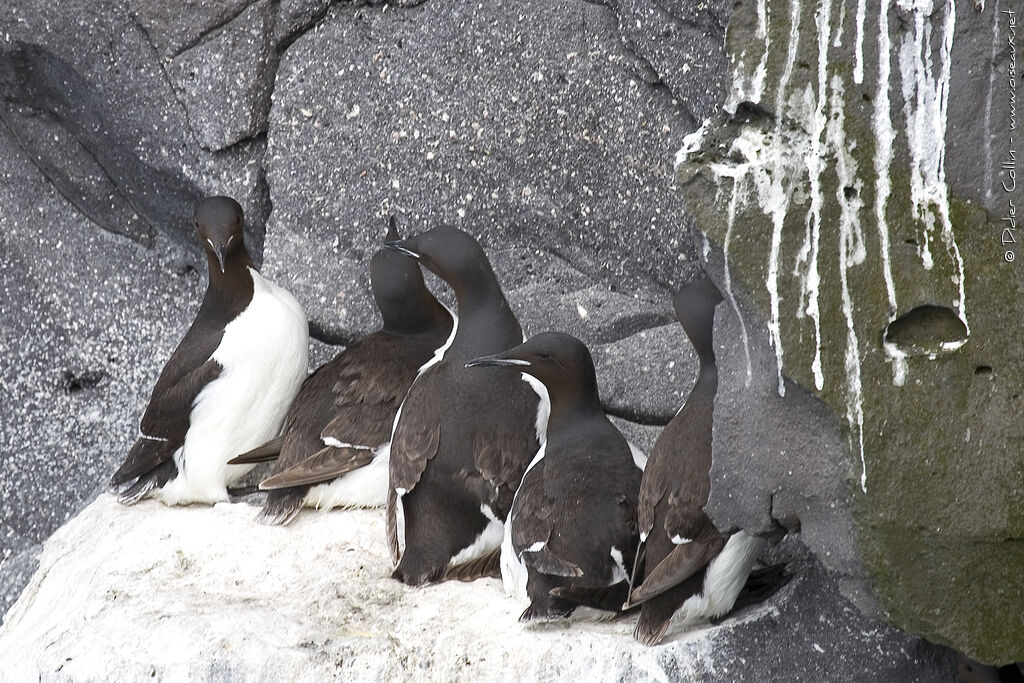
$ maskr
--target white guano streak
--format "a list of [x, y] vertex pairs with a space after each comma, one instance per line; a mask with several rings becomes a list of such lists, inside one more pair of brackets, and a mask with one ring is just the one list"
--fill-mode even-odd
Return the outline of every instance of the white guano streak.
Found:
[[[878, 31], [878, 83], [875, 108], [872, 117], [872, 124], [875, 137], [874, 169], [876, 177], [874, 211], [879, 237], [883, 274], [888, 298], [890, 322], [896, 318], [897, 303], [890, 259], [890, 243], [886, 218], [886, 207], [890, 189], [889, 170], [892, 159], [892, 147], [894, 140], [888, 91], [890, 75], [890, 43], [888, 31], [888, 9], [890, 0], [879, 0]], [[883, 346], [893, 365], [893, 381], [898, 387], [905, 383], [907, 365], [905, 355], [894, 343], [884, 342]]]
[[931, 24], [925, 22], [925, 11], [931, 13], [931, 0], [918, 1], [911, 3], [900, 0], [900, 6], [914, 13], [914, 25], [913, 38], [908, 34], [904, 34], [899, 53], [899, 59], [906, 131], [911, 160], [910, 171], [910, 185], [914, 219], [923, 225], [918, 252], [924, 268], [930, 271], [934, 265], [929, 243], [934, 229], [935, 217], [931, 210], [931, 202], [926, 187], [936, 172], [937, 155], [929, 147], [943, 142], [934, 140], [934, 127], [938, 124], [937, 95], [932, 77], [931, 58]]
[[[855, 328], [853, 304], [848, 281], [848, 270], [852, 267], [863, 263], [866, 255], [859, 215], [863, 203], [860, 197], [862, 182], [857, 179], [857, 164], [848, 147], [845, 134], [845, 118], [843, 84], [840, 75], [832, 77], [832, 85], [827, 140], [835, 154], [837, 181], [836, 199], [840, 207], [839, 236], [839, 270], [843, 312], [847, 327], [845, 359], [846, 383], [846, 412], [852, 435], [855, 436], [862, 467], [861, 486], [863, 493], [867, 492], [867, 476], [863, 440], [864, 413], [859, 342]], [[856, 191], [847, 196], [846, 187], [851, 187]]]
[[[778, 391], [779, 396], [785, 396], [785, 389], [782, 376], [783, 360], [780, 319], [780, 299], [778, 289], [778, 276], [783, 224], [788, 210], [789, 198], [783, 186], [784, 172], [780, 167], [781, 155], [775, 155], [776, 167], [773, 169], [769, 199], [773, 225], [766, 286], [770, 297], [770, 319], [768, 324], [771, 342], [776, 355]], [[799, 0], [790, 0], [790, 31], [786, 64], [780, 80], [776, 96], [775, 110], [776, 114], [775, 141], [781, 140], [781, 133], [786, 90], [790, 80], [799, 42], [800, 5]]]
[[[723, 276], [725, 293], [739, 321], [746, 362], [746, 377], [745, 386], [749, 387], [752, 380], [752, 364], [749, 343], [749, 336], [744, 319], [739, 309], [737, 301], [733, 292], [729, 252], [738, 199], [741, 194], [745, 194], [746, 185], [745, 180], [752, 160], [748, 158], [747, 163], [739, 164], [729, 171], [724, 170], [720, 175], [730, 176], [733, 180], [732, 191], [728, 209], [726, 233], [723, 243]], [[732, 146], [735, 150], [739, 138]]]
[[833, 47], [842, 47], [842, 38], [846, 17], [846, 10], [847, 2], [840, 2], [839, 5], [840, 9], [832, 44]]
[[[820, 178], [824, 165], [824, 156], [821, 143], [826, 127], [825, 107], [828, 96], [827, 65], [830, 33], [831, 9], [831, 0], [823, 0], [815, 15], [818, 40], [818, 76], [816, 101], [811, 103], [811, 90], [807, 89], [808, 101], [810, 144], [803, 160], [807, 170], [810, 193], [810, 205], [805, 218], [806, 231], [804, 244], [798, 257], [793, 273], [801, 279], [801, 294], [797, 317], [809, 316], [813, 323], [815, 336], [815, 352], [811, 367], [816, 389], [822, 391], [824, 384], [821, 355], [821, 335], [819, 297], [820, 283], [819, 262], [822, 195]], [[806, 262], [806, 270], [800, 272], [800, 265]]]
[[770, 37], [768, 33], [768, 13], [767, 0], [758, 0], [756, 11], [757, 11], [758, 25], [755, 32], [755, 36], [762, 46], [762, 51], [756, 68], [748, 83], [745, 74], [745, 60], [740, 56], [733, 71], [732, 82], [733, 86], [726, 101], [723, 105], [723, 109], [731, 115], [735, 114], [739, 104], [746, 101], [759, 102], [762, 98], [767, 71], [767, 60], [770, 44]]
[[[985, 110], [983, 127], [984, 135], [983, 142], [985, 149], [985, 161], [984, 184], [985, 197], [990, 200], [993, 195], [993, 165], [991, 125], [991, 111], [997, 73], [996, 68], [990, 70], [988, 87], [986, 95]], [[1000, 1], [996, 0], [993, 13], [993, 36], [990, 63], [994, 65], [997, 57], [1000, 38]]]
[[[911, 160], [910, 179], [914, 218], [923, 224], [921, 251], [922, 265], [929, 270], [935, 264], [930, 248], [937, 216], [941, 225], [941, 238], [946, 252], [956, 268], [955, 282], [958, 290], [956, 308], [969, 336], [970, 331], [966, 311], [964, 266], [952, 226], [944, 167], [952, 50], [955, 27], [955, 6], [953, 0], [947, 0], [942, 25], [938, 75], [933, 70], [931, 37], [932, 31], [930, 18], [934, 9], [931, 0], [899, 0], [900, 7], [914, 13], [914, 37], [904, 37], [900, 52], [900, 66], [906, 118], [906, 131]], [[966, 338], [953, 348], [966, 342]]]
[[855, 83], [860, 84], [863, 82], [863, 48], [864, 26], [866, 11], [866, 0], [858, 0], [857, 6], [856, 19], [855, 53], [854, 76]]

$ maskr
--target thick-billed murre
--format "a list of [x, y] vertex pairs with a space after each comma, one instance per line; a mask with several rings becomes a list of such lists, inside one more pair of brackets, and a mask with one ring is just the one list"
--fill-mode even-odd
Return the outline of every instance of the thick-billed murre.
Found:
[[160, 374], [140, 425], [140, 437], [110, 482], [123, 504], [131, 504], [150, 494], [166, 504], [211, 503], [228, 499], [227, 488], [252, 467], [228, 465], [229, 459], [274, 437], [307, 371], [308, 323], [302, 308], [290, 293], [259, 275], [243, 243], [243, 211], [231, 197], [216, 196], [199, 201], [194, 212], [194, 227], [205, 250], [209, 267], [209, 285], [196, 318]]
[[766, 542], [740, 531], [728, 537], [720, 532], [703, 512], [709, 496], [714, 401], [718, 380], [712, 337], [715, 306], [723, 299], [715, 285], [704, 276], [685, 287], [672, 298], [677, 317], [698, 354], [699, 366], [697, 381], [679, 412], [660, 435], [651, 452], [641, 483], [638, 520], [641, 541], [629, 599], [624, 608], [641, 604], [641, 614], [633, 635], [642, 643], [653, 646], [661, 641], [677, 609], [684, 621], [721, 616], [732, 608]]

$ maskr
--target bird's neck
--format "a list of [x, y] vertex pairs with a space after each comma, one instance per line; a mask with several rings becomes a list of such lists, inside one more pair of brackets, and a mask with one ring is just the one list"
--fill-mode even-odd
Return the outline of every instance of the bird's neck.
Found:
[[581, 389], [575, 388], [567, 392], [560, 389], [553, 394], [549, 389], [550, 408], [547, 431], [549, 439], [557, 439], [566, 434], [570, 434], [579, 428], [591, 432], [595, 425], [606, 423], [607, 418], [601, 406], [596, 386]]
[[475, 356], [497, 353], [523, 342], [522, 329], [516, 317], [509, 306], [497, 282], [493, 277], [470, 288], [456, 288], [456, 295], [459, 319], [457, 332], [452, 345], [452, 351], [464, 351]]
[[430, 334], [443, 329], [451, 330], [452, 316], [438, 301], [428, 294], [424, 299], [404, 308], [398, 315], [383, 315], [383, 330], [391, 335], [411, 337]]
[[254, 293], [254, 282], [250, 268], [254, 268], [253, 262], [243, 249], [233, 254], [229, 254], [225, 261], [225, 267], [223, 272], [214, 256], [208, 254], [209, 274], [209, 285], [201, 307], [201, 312], [215, 319], [231, 319], [247, 307]]

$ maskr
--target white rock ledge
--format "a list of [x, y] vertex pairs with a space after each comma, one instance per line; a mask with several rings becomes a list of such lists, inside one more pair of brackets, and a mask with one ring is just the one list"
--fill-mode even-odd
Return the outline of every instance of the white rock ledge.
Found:
[[[609, 621], [525, 627], [516, 621], [524, 606], [504, 595], [497, 579], [411, 589], [391, 579], [381, 511], [306, 512], [290, 528], [268, 527], [252, 521], [257, 509], [246, 504], [169, 508], [148, 501], [127, 509], [105, 494], [48, 539], [35, 575], [0, 627], [0, 681], [167, 681], [448, 680], [633, 680], [662, 679], [689, 680], [727, 671], [734, 662], [729, 654], [716, 655], [715, 640], [736, 623], [684, 633], [676, 629], [670, 642], [657, 648], [643, 648], [630, 637], [636, 616]], [[779, 616], [773, 606], [752, 610], [743, 623]]]

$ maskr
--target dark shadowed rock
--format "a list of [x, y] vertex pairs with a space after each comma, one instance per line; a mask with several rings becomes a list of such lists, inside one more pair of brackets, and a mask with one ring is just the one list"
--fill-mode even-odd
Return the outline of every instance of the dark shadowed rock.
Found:
[[273, 41], [276, 1], [262, 0], [252, 4], [197, 44], [176, 55], [167, 66], [168, 72], [188, 113], [189, 122], [202, 146], [210, 150], [220, 150], [244, 139], [265, 131], [276, 64], [276, 47]]

